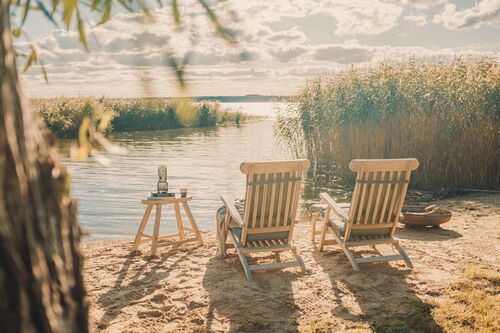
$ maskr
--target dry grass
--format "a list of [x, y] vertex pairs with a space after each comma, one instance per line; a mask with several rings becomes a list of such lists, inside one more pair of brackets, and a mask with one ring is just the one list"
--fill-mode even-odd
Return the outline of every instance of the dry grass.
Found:
[[356, 158], [387, 158], [416, 157], [420, 162], [420, 167], [412, 176], [412, 183], [417, 187], [423, 189], [485, 188], [500, 189], [500, 155], [495, 152], [500, 151], [500, 73], [497, 59], [456, 59], [445, 62], [434, 62], [416, 61], [405, 63], [384, 63], [367, 70], [353, 69], [338, 74], [327, 80], [318, 79], [307, 86], [291, 107], [278, 118], [276, 131], [282, 141], [313, 161], [315, 169], [339, 176], [346, 181], [352, 181], [353, 174], [347, 169], [349, 161]]
[[444, 299], [438, 302], [432, 314], [438, 324], [442, 327], [445, 332], [454, 332], [458, 333], [475, 332], [489, 333], [500, 332], [500, 272], [491, 269], [477, 268], [468, 268], [461, 279], [449, 288]]

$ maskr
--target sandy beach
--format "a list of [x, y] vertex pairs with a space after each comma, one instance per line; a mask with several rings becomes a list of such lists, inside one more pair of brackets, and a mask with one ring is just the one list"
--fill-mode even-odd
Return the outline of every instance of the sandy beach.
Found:
[[[400, 225], [397, 234], [416, 268], [409, 270], [402, 262], [363, 264], [361, 272], [354, 272], [339, 246], [329, 245], [321, 254], [310, 240], [310, 221], [301, 221], [297, 226], [294, 239], [307, 267], [307, 274], [301, 274], [298, 268], [274, 272], [255, 273], [253, 282], [247, 282], [237, 255], [230, 249], [226, 259], [215, 258], [215, 231], [203, 232], [204, 246], [198, 246], [195, 242], [172, 249], [161, 247], [159, 257], [149, 258], [149, 243], [142, 244], [142, 255], [131, 256], [132, 239], [83, 243], [82, 248], [85, 259], [84, 271], [90, 307], [91, 326], [98, 332], [278, 332], [311, 331], [315, 327], [323, 325], [326, 331], [371, 331], [370, 327], [379, 320], [394, 319], [406, 316], [416, 307], [434, 302], [445, 296], [448, 286], [459, 278], [466, 268], [479, 266], [499, 271], [500, 194], [473, 194], [435, 202], [442, 208], [453, 211], [454, 217], [440, 228], [413, 229]], [[256, 260], [266, 261], [274, 258], [262, 256]], [[393, 250], [381, 247], [382, 252]]]

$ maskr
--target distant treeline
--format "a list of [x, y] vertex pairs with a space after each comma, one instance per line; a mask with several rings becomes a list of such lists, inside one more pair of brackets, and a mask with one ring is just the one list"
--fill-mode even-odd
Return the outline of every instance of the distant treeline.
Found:
[[80, 97], [76, 98], [55, 98], [45, 99], [39, 98], [31, 99], [32, 106], [43, 118], [48, 126], [58, 138], [73, 138], [78, 136], [78, 131], [83, 120], [87, 117], [97, 121], [104, 118], [111, 118], [110, 124], [105, 131], [135, 131], [158, 130], [187, 127], [210, 127], [222, 124], [231, 123], [237, 124], [243, 121], [255, 119], [255, 116], [229, 110], [224, 108], [217, 102], [202, 102], [196, 103], [187, 98], [123, 98], [105, 98]]
[[383, 63], [368, 69], [353, 68], [327, 79], [323, 78], [310, 83], [278, 119], [276, 130], [282, 141], [287, 143], [291, 148], [302, 150], [299, 154], [308, 156], [315, 166], [312, 170], [321, 170], [350, 183], [354, 175], [348, 168], [349, 161], [358, 158], [393, 158], [416, 157], [420, 162], [420, 166], [412, 176], [412, 186], [422, 189], [455, 189], [459, 188], [500, 189], [500, 70], [498, 58], [481, 58], [477, 59], [453, 59], [437, 62], [421, 60], [404, 63]]

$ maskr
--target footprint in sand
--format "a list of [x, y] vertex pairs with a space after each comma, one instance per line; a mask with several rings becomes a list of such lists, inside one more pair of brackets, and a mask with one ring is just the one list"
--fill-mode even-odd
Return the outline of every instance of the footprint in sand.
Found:
[[158, 295], [154, 295], [151, 299], [152, 302], [159, 304], [163, 303], [164, 300], [168, 298], [165, 295], [161, 294], [156, 294]]

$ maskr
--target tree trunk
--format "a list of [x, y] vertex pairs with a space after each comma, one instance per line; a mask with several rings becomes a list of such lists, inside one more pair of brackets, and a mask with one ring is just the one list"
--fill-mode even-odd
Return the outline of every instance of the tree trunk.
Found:
[[88, 332], [88, 309], [85, 299], [85, 291], [82, 276], [82, 261], [79, 250], [80, 230], [77, 224], [75, 203], [69, 196], [69, 179], [66, 171], [59, 159], [54, 139], [40, 118], [34, 114], [26, 99], [22, 96], [17, 73], [9, 23], [9, 0], [1, 0], [0, 15], [0, 332]]

